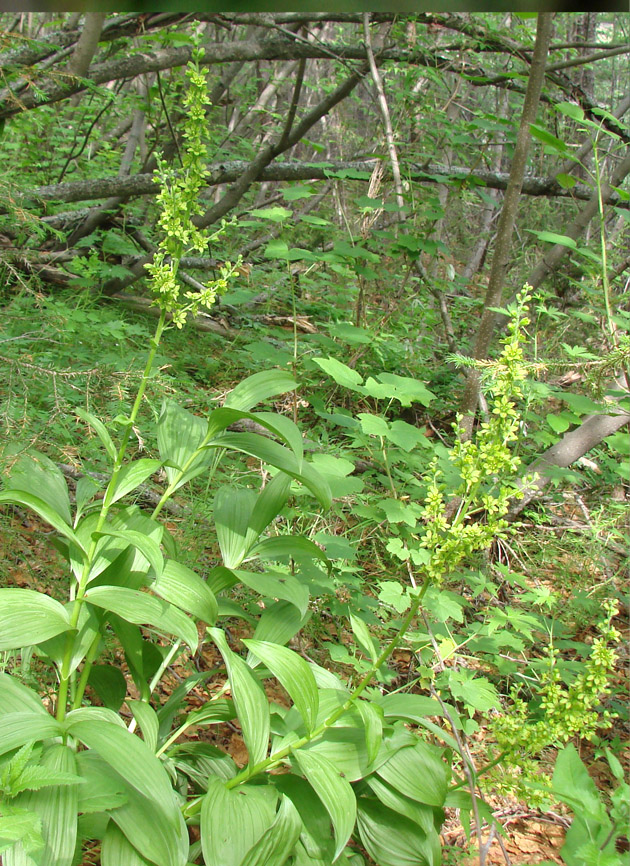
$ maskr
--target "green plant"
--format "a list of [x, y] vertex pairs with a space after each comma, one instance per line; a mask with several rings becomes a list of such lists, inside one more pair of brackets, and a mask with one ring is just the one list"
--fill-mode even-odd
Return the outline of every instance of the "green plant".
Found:
[[574, 746], [570, 743], [558, 754], [553, 775], [552, 793], [555, 798], [566, 805], [575, 813], [560, 853], [567, 866], [621, 866], [628, 863], [628, 852], [622, 853], [617, 847], [617, 841], [626, 841], [630, 832], [630, 787], [624, 778], [623, 768], [617, 758], [607, 749], [606, 754], [611, 772], [618, 785], [604, 798], [589, 775]]
[[[187, 249], [204, 250], [207, 239], [191, 225], [203, 176], [201, 134], [206, 83], [197, 58], [189, 68], [187, 147], [180, 176], [160, 168], [163, 239], [148, 272], [160, 315], [131, 411], [116, 417], [117, 433], [82, 408], [76, 414], [94, 430], [112, 467], [105, 486], [84, 477], [78, 482], [73, 504], [63, 475], [46, 456], [13, 447], [8, 454], [7, 488], [0, 493], [0, 503], [31, 509], [57, 533], [55, 544], [68, 562], [71, 581], [66, 604], [33, 589], [0, 588], [0, 650], [11, 653], [30, 647], [54, 669], [58, 682], [51, 714], [36, 692], [9, 673], [0, 673], [1, 835], [5, 866], [69, 866], [79, 860], [85, 841], [99, 841], [103, 866], [125, 863], [183, 866], [202, 857], [206, 866], [360, 864], [359, 844], [379, 866], [438, 865], [440, 858], [439, 830], [448, 798], [455, 739], [426, 717], [444, 715], [444, 704], [416, 694], [382, 694], [371, 685], [388, 678], [387, 665], [431, 595], [465, 560], [507, 531], [504, 516], [516, 462], [509, 449], [517, 430], [526, 296], [515, 310], [495, 378], [492, 411], [475, 442], [459, 443], [443, 455], [450, 468], [449, 487], [436, 464], [423, 485], [428, 491], [416, 531], [405, 538], [410, 584], [388, 635], [379, 642], [357, 615], [348, 619], [357, 646], [355, 683], [348, 683], [285, 646], [306, 622], [309, 597], [299, 570], [303, 561], [327, 559], [319, 547], [304, 536], [264, 535], [287, 501], [293, 480], [299, 482], [325, 506], [331, 504], [328, 484], [304, 456], [301, 432], [286, 416], [251, 409], [262, 401], [295, 388], [293, 377], [276, 369], [244, 379], [205, 420], [166, 400], [157, 423], [157, 458], [128, 459], [129, 444], [169, 318], [178, 328], [199, 305], [209, 306], [234, 271], [228, 264], [218, 280], [199, 292], [180, 294], [177, 267]], [[204, 579], [179, 561], [178, 544], [159, 518], [168, 499], [185, 484], [205, 473], [215, 480], [217, 466], [227, 450], [252, 456], [278, 471], [259, 492], [220, 486], [214, 498], [214, 524], [222, 561]], [[218, 668], [189, 674], [162, 703], [159, 685], [173, 659], [199, 645], [198, 623], [221, 657]], [[238, 721], [249, 758], [240, 770], [230, 755], [204, 740], [180, 740], [190, 728], [217, 725]], [[160, 469], [166, 474], [166, 488], [150, 516], [124, 499]], [[243, 639], [245, 658], [230, 645], [228, 631], [217, 626], [222, 617], [241, 617], [254, 626], [253, 636]], [[268, 601], [257, 620], [226, 593], [242, 583]], [[384, 375], [355, 387], [406, 394], [411, 380]], [[106, 644], [119, 646], [138, 698], [127, 697], [129, 682], [103, 651]], [[188, 694], [219, 674], [223, 683], [192, 710], [185, 700]], [[270, 701], [263, 685], [274, 677], [290, 698], [289, 708]], [[371, 416], [361, 419], [369, 436], [374, 425], [395, 442], [400, 430]], [[229, 430], [233, 422], [253, 421], [272, 435]], [[445, 746], [408, 730], [408, 722], [429, 729]], [[259, 563], [288, 560], [297, 568], [274, 571]], [[456, 804], [478, 812], [474, 784], [467, 800]], [[467, 695], [484, 688], [483, 677], [467, 683]], [[133, 717], [127, 725], [119, 711], [125, 700]], [[197, 825], [201, 838], [191, 844], [188, 828]], [[88, 702], [88, 685], [103, 705]], [[419, 399], [431, 399], [416, 382]]]

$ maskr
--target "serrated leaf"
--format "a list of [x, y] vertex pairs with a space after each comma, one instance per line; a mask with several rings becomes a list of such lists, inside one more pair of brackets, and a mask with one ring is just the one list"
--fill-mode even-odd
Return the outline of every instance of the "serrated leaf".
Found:
[[336, 844], [333, 860], [337, 858], [345, 847], [354, 829], [357, 811], [357, 804], [353, 789], [347, 780], [339, 772], [331, 762], [324, 757], [312, 751], [296, 750], [294, 756], [300, 768], [324, 805], [330, 816], [334, 829]]
[[241, 786], [229, 791], [218, 777], [210, 777], [208, 781], [208, 789], [203, 799], [201, 811], [201, 841], [205, 866], [241, 866], [244, 857], [274, 821], [274, 800], [265, 789], [252, 786]]
[[[77, 832], [78, 790], [80, 779], [76, 775], [76, 761], [73, 748], [61, 743], [55, 743], [47, 748], [42, 755], [42, 767], [76, 777], [76, 784], [47, 787], [40, 791], [28, 792], [16, 798], [16, 803], [25, 808], [36, 813], [41, 818], [42, 836], [45, 844], [39, 866], [71, 866], [74, 856]], [[7, 866], [11, 866], [11, 857], [6, 857]]]
[[167, 602], [140, 591], [114, 586], [99, 586], [88, 589], [85, 595], [85, 601], [98, 607], [115, 613], [125, 621], [138, 625], [148, 625], [168, 634], [173, 634], [182, 639], [195, 653], [198, 642], [198, 636], [195, 624], [180, 610]]
[[270, 723], [269, 706], [266, 695], [255, 676], [243, 660], [230, 650], [222, 630], [215, 628], [209, 628], [208, 633], [217, 646], [225, 662], [233, 698], [241, 725], [244, 739], [249, 755], [250, 763], [257, 764], [266, 758], [269, 743]]
[[70, 618], [64, 606], [54, 599], [34, 590], [9, 587], [11, 588], [0, 588], [0, 650], [11, 650], [38, 644], [70, 629]]
[[319, 694], [314, 677], [306, 661], [296, 653], [284, 646], [254, 639], [244, 639], [243, 643], [265, 666], [278, 680], [288, 693], [304, 721], [308, 733], [314, 728], [319, 706]]

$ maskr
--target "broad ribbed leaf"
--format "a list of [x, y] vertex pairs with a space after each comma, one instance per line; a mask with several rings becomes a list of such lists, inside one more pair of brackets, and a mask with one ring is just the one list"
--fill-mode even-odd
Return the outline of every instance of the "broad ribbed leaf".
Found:
[[63, 735], [63, 727], [58, 721], [48, 714], [24, 711], [8, 714], [0, 717], [0, 755], [21, 747], [26, 743], [32, 741], [36, 742]]
[[[93, 608], [83, 605], [80, 609], [76, 635], [74, 635], [68, 671], [73, 673], [85, 657], [99, 630], [100, 624], [100, 617]], [[45, 654], [60, 668], [63, 663], [66, 651], [66, 633], [61, 633], [38, 645], [40, 652]], [[74, 603], [70, 601], [64, 605], [69, 618], [71, 616]]]
[[133, 847], [119, 828], [113, 821], [110, 821], [102, 840], [100, 862], [102, 866], [138, 866], [151, 866], [150, 862], [142, 857], [137, 850]]
[[124, 728], [116, 724], [96, 718], [88, 720], [77, 721], [69, 714], [66, 724], [68, 732], [90, 748], [95, 750], [103, 759], [109, 765], [140, 793], [154, 802], [163, 812], [169, 821], [177, 823], [174, 816], [179, 814], [177, 803], [169, 778], [161, 762], [141, 739]]
[[443, 711], [441, 705], [436, 699], [412, 694], [392, 693], [379, 698], [378, 703], [383, 710], [386, 719], [400, 719], [412, 723], [418, 723], [428, 716], [443, 716]]
[[208, 572], [207, 579], [207, 584], [215, 596], [238, 583], [238, 579], [236, 573], [224, 566], [220, 565], [213, 568]]
[[100, 530], [99, 536], [113, 537], [133, 546], [147, 559], [157, 576], [161, 575], [164, 565], [164, 560], [158, 544], [154, 539], [138, 531], [129, 529], [120, 530], [108, 529]]
[[383, 712], [379, 706], [368, 701], [360, 700], [355, 703], [356, 708], [360, 713], [364, 726], [367, 756], [368, 762], [373, 763], [377, 759], [383, 740]]
[[[78, 790], [81, 783], [77, 776], [77, 783], [45, 787], [40, 790], [26, 792], [15, 799], [15, 805], [36, 813], [41, 821], [41, 830], [44, 841], [44, 850], [37, 862], [39, 866], [71, 866], [76, 846], [78, 803]], [[57, 743], [48, 747], [43, 753], [41, 763], [47, 769], [72, 774], [76, 774], [76, 763], [74, 751], [68, 745]], [[16, 859], [7, 851], [3, 856], [6, 866], [17, 866], [20, 862], [19, 855]]]
[[385, 782], [376, 775], [372, 775], [368, 778], [367, 782], [371, 790], [384, 805], [393, 811], [403, 815], [418, 824], [428, 834], [434, 827], [434, 808], [406, 797], [390, 785]]
[[314, 860], [332, 862], [335, 845], [331, 830], [331, 822], [328, 812], [310, 784], [303, 778], [293, 773], [284, 773], [277, 775], [273, 775], [271, 780], [274, 786], [282, 793], [289, 797], [299, 812], [303, 825], [300, 838], [306, 852]]
[[198, 418], [172, 401], [164, 401], [157, 427], [157, 440], [161, 459], [166, 464], [164, 468], [170, 485], [178, 477], [177, 489], [201, 471], [213, 459], [211, 454], [205, 453], [198, 455], [185, 474], [180, 478], [181, 471], [198, 449], [206, 434], [207, 426], [205, 420]]
[[296, 388], [297, 384], [293, 378], [288, 372], [276, 368], [251, 375], [237, 385], [228, 395], [224, 406], [247, 411], [257, 404], [271, 397], [288, 392]]
[[435, 853], [431, 841], [418, 825], [401, 815], [386, 808], [378, 801], [360, 797], [359, 803], [357, 824], [361, 841], [371, 858], [381, 866], [433, 866]]
[[218, 609], [215, 597], [205, 581], [191, 569], [174, 560], [167, 560], [162, 573], [152, 585], [152, 590], [162, 598], [198, 619], [210, 625], [215, 623]]
[[278, 473], [261, 491], [258, 495], [251, 513], [246, 533], [245, 546], [249, 550], [269, 524], [276, 518], [286, 503], [291, 485], [291, 479], [284, 473]]
[[302, 583], [293, 575], [287, 573], [266, 571], [262, 573], [239, 570], [237, 574], [241, 582], [261, 595], [271, 598], [281, 599], [289, 602], [296, 607], [300, 615], [300, 622], [308, 610], [309, 595], [308, 587]]
[[293, 452], [298, 462], [298, 467], [301, 468], [303, 457], [304, 446], [302, 434], [300, 430], [292, 420], [286, 416], [270, 412], [258, 412], [253, 415], [254, 420], [276, 433], [279, 437], [283, 439]]
[[7, 503], [21, 505], [32, 510], [62, 535], [75, 543], [77, 547], [85, 554], [85, 548], [79, 540], [76, 534], [60, 515], [44, 500], [25, 491], [8, 489], [0, 492], [0, 504]]
[[118, 808], [128, 801], [127, 786], [119, 775], [114, 772], [94, 751], [83, 751], [77, 753], [77, 772], [86, 781], [79, 789], [78, 812], [85, 814], [90, 814], [102, 812]]
[[425, 743], [419, 741], [415, 746], [402, 748], [377, 769], [378, 775], [404, 795], [425, 804], [442, 807], [446, 798], [449, 773], [446, 763], [437, 755], [437, 750]]
[[[55, 463], [46, 456], [36, 451], [30, 451], [18, 458], [16, 462], [11, 465], [7, 474], [8, 480], [7, 486], [30, 494], [45, 502], [67, 525], [72, 523], [69, 494], [66, 481], [62, 473]], [[16, 445], [3, 449], [3, 458], [11, 459], [8, 452], [15, 450]]]
[[118, 666], [108, 664], [92, 665], [89, 675], [88, 683], [105, 707], [118, 712], [125, 699], [127, 688], [127, 682], [124, 675]]
[[41, 702], [39, 696], [32, 690], [21, 683], [12, 676], [0, 671], [0, 714], [3, 716], [13, 713], [17, 713], [25, 711], [25, 710], [42, 715], [47, 718], [48, 714]]
[[[107, 788], [122, 791], [124, 798], [122, 802], [110, 811], [110, 815], [130, 843], [153, 863], [163, 866], [185, 866], [189, 846], [187, 829], [171, 790], [163, 792], [173, 797], [173, 807], [166, 813], [160, 801], [160, 791], [156, 791], [153, 797], [143, 796], [122, 774], [118, 772], [95, 751], [79, 752], [78, 761], [81, 772], [89, 779], [96, 775], [107, 782]], [[145, 752], [162, 769], [161, 762], [147, 751], [145, 746]], [[127, 732], [127, 736], [135, 739], [143, 746], [142, 742]]]
[[255, 764], [265, 759], [267, 755], [270, 729], [270, 720], [268, 700], [256, 677], [242, 659], [230, 650], [223, 632], [215, 627], [207, 630], [220, 651], [226, 665], [233, 698], [243, 733], [243, 738], [249, 754], [250, 763]]
[[299, 813], [289, 798], [283, 797], [274, 822], [255, 845], [249, 850], [242, 861], [240, 866], [282, 866], [291, 854], [299, 838], [302, 827], [302, 823]]
[[33, 590], [17, 588], [0, 588], [0, 650], [11, 650], [38, 644], [70, 629], [69, 616], [64, 606], [54, 599], [42, 593]]
[[225, 433], [215, 443], [211, 443], [211, 447], [221, 446], [245, 453], [279, 469], [304, 484], [318, 500], [324, 508], [328, 508], [332, 501], [329, 485], [323, 478], [309, 463], [305, 462], [301, 466], [292, 451], [276, 442], [254, 433]]
[[296, 607], [292, 604], [285, 601], [280, 601], [266, 608], [258, 622], [253, 637], [258, 640], [263, 640], [271, 643], [285, 645], [303, 626], [309, 617], [301, 617]]
[[144, 740], [151, 752], [155, 753], [157, 749], [158, 739], [159, 721], [156, 712], [147, 702], [128, 699], [127, 703], [133, 714], [133, 715], [141, 730]]
[[97, 434], [105, 448], [108, 455], [115, 462], [117, 455], [117, 450], [109, 433], [104, 424], [94, 415], [80, 408], [75, 410], [78, 417], [85, 421]]
[[242, 641], [247, 647], [279, 681], [288, 693], [304, 721], [308, 733], [313, 729], [317, 715], [319, 704], [319, 695], [313, 674], [305, 660], [296, 653], [286, 647], [260, 640], [250, 639]]
[[355, 637], [365, 655], [374, 663], [378, 660], [379, 648], [369, 631], [364, 621], [350, 613], [350, 621], [352, 630]]
[[246, 539], [250, 516], [256, 499], [254, 492], [250, 490], [232, 488], [224, 486], [218, 492], [214, 501], [214, 520], [218, 541], [225, 568], [235, 568], [239, 566], [247, 554], [248, 550]]
[[254, 545], [249, 552], [250, 556], [258, 556], [264, 559], [284, 559], [288, 557], [295, 558], [299, 556], [303, 556], [320, 559], [328, 566], [329, 561], [323, 550], [307, 538], [300, 536], [271, 536]]
[[85, 596], [87, 602], [101, 608], [112, 612], [128, 622], [155, 627], [158, 631], [176, 635], [182, 640], [195, 652], [198, 644], [198, 636], [195, 624], [180, 610], [164, 600], [158, 599], [144, 592], [115, 586], [98, 586], [89, 589]]
[[128, 493], [134, 490], [159, 469], [162, 465], [161, 461], [147, 458], [141, 458], [130, 463], [123, 467], [118, 477], [112, 500], [113, 503], [118, 500]]
[[351, 390], [357, 390], [361, 387], [362, 377], [357, 371], [334, 358], [312, 358], [313, 361], [338, 384]]
[[201, 840], [205, 866], [240, 866], [246, 854], [261, 837], [274, 821], [274, 810], [275, 791], [264, 787], [242, 786], [229, 791], [218, 777], [210, 777], [208, 781], [208, 790], [203, 800], [201, 811]]
[[297, 750], [294, 755], [300, 768], [320, 798], [330, 816], [334, 829], [336, 844], [334, 859], [338, 857], [345, 847], [354, 829], [356, 817], [357, 805], [353, 789], [347, 780], [332, 763], [322, 756], [311, 751]]

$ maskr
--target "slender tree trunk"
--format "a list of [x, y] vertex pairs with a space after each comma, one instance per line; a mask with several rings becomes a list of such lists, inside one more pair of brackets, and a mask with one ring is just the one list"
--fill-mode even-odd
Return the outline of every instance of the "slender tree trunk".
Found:
[[88, 12], [85, 16], [85, 20], [82, 32], [77, 42], [73, 53], [67, 65], [67, 72], [79, 77], [84, 77], [88, 70], [97, 48], [103, 25], [106, 17], [104, 13], [98, 13]]
[[[536, 39], [527, 89], [525, 97], [509, 181], [499, 222], [487, 292], [481, 321], [473, 354], [476, 359], [483, 359], [487, 357], [495, 325], [496, 315], [491, 308], [501, 306], [504, 281], [511, 248], [511, 242], [525, 169], [531, 135], [530, 124], [535, 122], [545, 71], [553, 14], [541, 12], [538, 17]], [[470, 438], [474, 423], [474, 415], [480, 394], [480, 377], [477, 371], [471, 370], [467, 380], [460, 409], [463, 414], [462, 424], [464, 440]]]

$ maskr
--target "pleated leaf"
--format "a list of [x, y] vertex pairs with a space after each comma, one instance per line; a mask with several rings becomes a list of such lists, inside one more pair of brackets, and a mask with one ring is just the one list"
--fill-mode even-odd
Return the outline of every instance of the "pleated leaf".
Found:
[[253, 374], [238, 384], [228, 395], [224, 406], [247, 411], [257, 404], [271, 397], [288, 392], [296, 388], [297, 384], [293, 378], [288, 372], [277, 369], [274, 369]]
[[388, 809], [376, 800], [361, 798], [359, 802], [357, 823], [360, 839], [371, 858], [381, 866], [434, 866], [434, 851], [430, 840], [425, 833], [418, 825], [407, 818]]
[[318, 795], [327, 810], [333, 825], [336, 842], [336, 846], [333, 859], [336, 859], [345, 847], [354, 829], [357, 811], [357, 805], [354, 791], [349, 783], [329, 760], [313, 751], [297, 750], [294, 756], [301, 770]]
[[12, 713], [17, 713], [25, 711], [25, 710], [42, 715], [48, 719], [48, 714], [39, 697], [34, 691], [21, 683], [12, 676], [0, 671], [0, 713], [2, 717]]
[[32, 741], [36, 742], [62, 735], [64, 730], [61, 724], [47, 713], [23, 711], [8, 714], [0, 718], [0, 755], [21, 747], [26, 743]]
[[202, 419], [198, 418], [172, 401], [164, 401], [157, 426], [157, 438], [159, 451], [169, 483], [173, 483], [177, 478], [176, 490], [200, 472], [213, 460], [212, 455], [206, 452], [198, 455], [183, 476], [179, 477], [183, 468], [195, 454], [206, 435], [207, 423]]
[[70, 629], [70, 623], [68, 613], [62, 604], [45, 594], [33, 590], [9, 587], [0, 589], [0, 650], [10, 650], [38, 644], [54, 636]]
[[315, 679], [306, 661], [296, 653], [286, 647], [260, 640], [251, 639], [242, 641], [247, 647], [265, 666], [278, 680], [288, 693], [305, 723], [308, 733], [313, 729], [317, 716], [319, 704], [319, 695]]
[[[142, 794], [98, 754], [93, 751], [79, 752], [78, 761], [81, 773], [90, 781], [96, 776], [103, 797], [112, 790], [117, 792], [118, 804], [105, 807], [131, 845], [144, 856], [159, 866], [184, 866], [188, 851], [188, 831], [175, 801], [171, 813], [167, 814], [155, 797], [150, 798]], [[160, 764], [159, 760], [152, 756], [152, 760]]]
[[86, 550], [75, 533], [64, 519], [52, 506], [42, 499], [25, 491], [10, 489], [0, 492], [0, 504], [7, 503], [21, 505], [32, 510], [62, 535], [74, 543], [81, 552], [85, 554]]
[[141, 458], [130, 463], [123, 467], [118, 477], [113, 496], [112, 502], [117, 501], [128, 493], [134, 490], [159, 469], [163, 465], [160, 460], [145, 458]]
[[132, 713], [142, 732], [144, 741], [154, 754], [157, 749], [159, 725], [159, 721], [155, 710], [145, 701], [127, 699], [127, 703]]
[[429, 745], [419, 741], [415, 746], [402, 748], [398, 751], [376, 770], [379, 776], [403, 794], [421, 803], [439, 807], [443, 806], [446, 797], [449, 774], [447, 765]]
[[[69, 493], [66, 481], [62, 473], [55, 463], [46, 456], [36, 451], [30, 451], [18, 458], [8, 472], [8, 485], [13, 489], [22, 491], [30, 494], [45, 502], [66, 524], [72, 524]], [[7, 452], [10, 448], [3, 451], [3, 458], [9, 457]]]
[[258, 841], [274, 821], [274, 800], [269, 796], [270, 792], [261, 787], [243, 786], [229, 791], [218, 777], [210, 777], [208, 781], [208, 790], [203, 800], [200, 819], [202, 848], [205, 866], [240, 866], [247, 853]]
[[296, 607], [300, 615], [300, 620], [304, 617], [308, 609], [309, 595], [308, 587], [300, 582], [295, 576], [287, 573], [267, 571], [262, 573], [239, 570], [237, 574], [241, 582], [261, 595], [284, 600], [289, 602]]
[[145, 592], [114, 586], [100, 586], [89, 589], [85, 596], [86, 601], [98, 607], [114, 613], [126, 621], [138, 625], [154, 626], [158, 631], [176, 635], [188, 645], [192, 651], [197, 651], [198, 637], [196, 626], [184, 613], [166, 601], [154, 597]]
[[247, 554], [248, 550], [246, 539], [250, 517], [256, 498], [252, 490], [231, 488], [223, 486], [218, 492], [214, 501], [214, 519], [218, 542], [220, 548], [224, 566], [228, 568], [235, 568], [239, 566]]
[[152, 585], [152, 590], [162, 598], [198, 619], [210, 625], [214, 625], [218, 611], [216, 598], [206, 582], [191, 569], [174, 560], [167, 560], [161, 574]]
[[278, 473], [261, 491], [257, 497], [249, 519], [246, 535], [245, 546], [249, 550], [269, 524], [276, 518], [286, 503], [290, 489], [291, 481], [289, 477], [283, 473]]
[[147, 866], [151, 866], [150, 862], [142, 857], [135, 847], [134, 848], [119, 828], [113, 821], [110, 821], [102, 840], [100, 861], [102, 866]]
[[126, 529], [122, 530], [104, 529], [98, 535], [118, 539], [136, 548], [148, 561], [157, 576], [161, 575], [164, 565], [164, 560], [158, 544], [155, 540], [142, 532], [136, 530]]
[[220, 629], [212, 628], [207, 630], [220, 651], [226, 665], [232, 695], [248, 752], [250, 763], [255, 764], [265, 759], [267, 755], [270, 729], [269, 703], [265, 694], [257, 679], [243, 659], [231, 651], [224, 634]]
[[94, 415], [80, 408], [75, 410], [76, 415], [88, 424], [95, 431], [105, 448], [108, 455], [112, 461], [116, 461], [117, 450], [111, 437], [105, 425]]
[[302, 827], [302, 823], [299, 813], [289, 798], [283, 796], [275, 821], [265, 832], [261, 838], [247, 853], [240, 866], [283, 866], [291, 854], [299, 838]]
[[322, 476], [308, 463], [301, 464], [291, 450], [256, 433], [229, 433], [223, 435], [213, 443], [209, 447], [221, 446], [245, 453], [281, 470], [305, 485], [318, 500], [324, 508], [328, 508], [332, 502], [332, 498], [329, 486]]
[[285, 645], [303, 626], [308, 618], [302, 616], [294, 605], [285, 601], [280, 601], [265, 609], [257, 624], [253, 637], [258, 640], [263, 640], [271, 643]]

